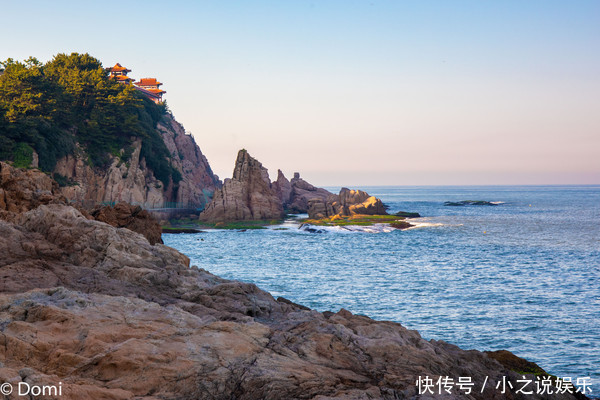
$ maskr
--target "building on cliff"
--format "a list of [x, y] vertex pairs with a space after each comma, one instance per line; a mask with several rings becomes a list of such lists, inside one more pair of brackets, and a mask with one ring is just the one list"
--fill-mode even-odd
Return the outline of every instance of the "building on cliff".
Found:
[[162, 102], [162, 95], [167, 92], [158, 88], [163, 84], [160, 82], [158, 82], [156, 78], [143, 78], [139, 81], [134, 83], [135, 87], [147, 96], [156, 103]]
[[110, 73], [109, 77], [125, 84], [133, 84], [135, 89], [136, 89], [145, 95], [151, 100], [158, 104], [163, 101], [161, 96], [167, 92], [158, 88], [163, 84], [155, 78], [143, 78], [136, 82], [132, 78], [127, 75], [131, 70], [124, 67], [119, 63], [117, 63], [113, 66], [105, 69]]

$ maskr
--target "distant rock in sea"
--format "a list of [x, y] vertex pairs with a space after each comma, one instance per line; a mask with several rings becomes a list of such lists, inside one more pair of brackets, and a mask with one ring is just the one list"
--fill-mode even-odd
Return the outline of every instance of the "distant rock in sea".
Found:
[[415, 212], [410, 212], [400, 211], [393, 214], [396, 216], [408, 218], [420, 218], [421, 216], [419, 213]]
[[447, 201], [443, 204], [446, 206], [496, 206], [500, 203], [498, 202], [493, 202], [478, 200], [466, 200], [462, 201], [456, 202]]

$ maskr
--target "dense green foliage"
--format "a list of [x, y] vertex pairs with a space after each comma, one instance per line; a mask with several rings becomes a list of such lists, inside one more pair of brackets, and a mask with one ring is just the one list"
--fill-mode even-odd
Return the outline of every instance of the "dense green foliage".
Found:
[[169, 153], [156, 128], [157, 123], [167, 111], [166, 104], [156, 105], [136, 90], [130, 85], [121, 84], [109, 78], [100, 61], [87, 54], [74, 53], [70, 55], [60, 54], [44, 65], [34, 58], [20, 62], [10, 59], [0, 63], [0, 160], [10, 160], [20, 166], [30, 166], [33, 149], [38, 153], [40, 169], [52, 172], [58, 159], [74, 152], [77, 143], [86, 151], [91, 165], [98, 168], [106, 167], [111, 155], [119, 155], [125, 163], [131, 155], [133, 141], [140, 138], [142, 142], [142, 155], [155, 176], [167, 185], [171, 178], [176, 184], [182, 177], [169, 163]]

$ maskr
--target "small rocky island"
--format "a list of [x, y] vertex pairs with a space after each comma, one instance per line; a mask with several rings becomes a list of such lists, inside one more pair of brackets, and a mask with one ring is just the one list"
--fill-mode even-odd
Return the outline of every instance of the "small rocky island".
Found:
[[238, 152], [232, 179], [225, 179], [222, 188], [216, 189], [212, 200], [198, 218], [200, 222], [212, 224], [217, 227], [223, 227], [227, 223], [246, 221], [255, 221], [267, 223], [281, 221], [287, 213], [308, 213], [308, 218], [303, 222], [313, 225], [368, 225], [386, 223], [397, 229], [404, 229], [414, 226], [404, 220], [405, 215], [388, 215], [386, 208], [381, 200], [363, 191], [344, 188], [336, 195], [322, 188], [317, 188], [301, 178], [299, 173], [295, 173], [290, 182], [279, 169], [277, 180], [273, 182], [270, 181], [267, 169], [257, 160], [250, 156], [247, 150], [243, 149]]

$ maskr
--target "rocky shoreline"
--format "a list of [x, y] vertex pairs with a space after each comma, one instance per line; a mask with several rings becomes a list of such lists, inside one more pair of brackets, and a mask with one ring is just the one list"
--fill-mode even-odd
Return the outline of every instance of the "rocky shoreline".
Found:
[[[541, 370], [515, 371], [523, 365], [512, 353], [495, 354], [462, 349], [442, 341], [426, 340], [395, 322], [378, 321], [344, 310], [320, 313], [282, 298], [276, 299], [255, 285], [223, 279], [190, 264], [187, 256], [159, 243], [152, 245], [146, 237], [127, 228], [99, 221], [66, 203], [55, 191], [51, 179], [36, 171], [20, 171], [2, 163], [0, 205], [0, 381], [16, 386], [21, 382], [37, 386], [61, 384], [62, 396], [36, 397], [42, 399], [452, 399], [546, 399], [547, 395], [516, 393], [521, 378], [535, 381]], [[456, 387], [438, 394], [436, 386], [422, 394], [420, 383], [426, 377], [434, 382], [446, 377], [457, 383], [459, 377], [468, 377], [474, 385], [470, 395]], [[495, 385], [511, 381], [514, 389], [503, 394]], [[550, 397], [554, 399], [586, 398], [565, 393]], [[19, 399], [14, 392], [6, 399]]]

